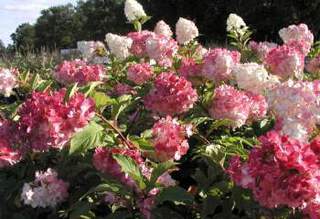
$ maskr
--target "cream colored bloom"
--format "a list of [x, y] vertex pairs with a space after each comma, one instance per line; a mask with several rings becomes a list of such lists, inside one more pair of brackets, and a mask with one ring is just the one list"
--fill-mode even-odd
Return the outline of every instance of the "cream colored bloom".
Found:
[[176, 32], [177, 40], [179, 43], [180, 44], [184, 44], [188, 43], [194, 39], [195, 38], [199, 36], [199, 32], [197, 27], [194, 22], [191, 21], [184, 18], [179, 18], [179, 19], [176, 25]]
[[239, 87], [239, 88], [252, 92], [256, 94], [263, 94], [263, 91], [267, 88], [273, 83], [276, 83], [275, 78], [270, 78], [268, 73], [264, 67], [263, 66], [256, 63], [247, 63], [243, 64], [238, 64], [232, 68], [232, 73], [236, 80]]
[[156, 34], [160, 34], [170, 38], [171, 36], [172, 38], [173, 33], [169, 25], [167, 24], [162, 20], [158, 22], [155, 27], [154, 31]]
[[116, 34], [109, 33], [106, 35], [106, 39], [105, 39], [112, 54], [113, 54], [118, 58], [122, 60], [128, 57], [130, 54], [129, 50], [133, 42], [130, 38], [123, 36], [116, 35]]
[[124, 11], [125, 13], [126, 18], [127, 16], [128, 21], [132, 22], [133, 21], [142, 17], [146, 16], [146, 14], [141, 4], [140, 4], [135, 0], [126, 0], [125, 5]]
[[239, 16], [233, 13], [230, 13], [227, 20], [227, 31], [229, 32], [234, 30], [239, 32], [240, 33], [247, 29], [247, 26], [243, 19]]

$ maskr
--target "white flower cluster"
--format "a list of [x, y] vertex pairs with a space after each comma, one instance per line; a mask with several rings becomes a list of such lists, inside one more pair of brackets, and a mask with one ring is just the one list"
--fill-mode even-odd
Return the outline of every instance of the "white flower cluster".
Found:
[[264, 90], [268, 88], [275, 84], [280, 83], [278, 79], [274, 76], [270, 76], [264, 66], [260, 65], [256, 63], [245, 63], [243, 64], [238, 64], [233, 67], [232, 72], [233, 76], [234, 76], [239, 87], [240, 88], [251, 92], [257, 94], [263, 94]]
[[57, 172], [49, 168], [44, 172], [36, 172], [34, 182], [25, 183], [22, 190], [21, 198], [25, 205], [30, 205], [34, 208], [39, 207], [45, 208], [46, 207], [55, 207], [59, 203], [65, 200], [68, 196], [68, 183], [64, 182], [64, 181], [57, 178]]
[[243, 19], [239, 16], [236, 14], [233, 13], [229, 14], [227, 21], [227, 32], [236, 31], [241, 34], [242, 33], [243, 33], [247, 30], [247, 26]]
[[128, 20], [128, 21], [132, 22], [142, 17], [146, 16], [146, 14], [141, 4], [140, 4], [135, 0], [126, 0], [125, 5], [124, 11], [126, 16]]
[[77, 48], [80, 52], [83, 58], [86, 60], [95, 64], [101, 64], [108, 63], [107, 51], [104, 44], [102, 42], [98, 41], [80, 41], [78, 42], [77, 43]]
[[12, 70], [8, 69], [0, 68], [0, 93], [4, 95], [5, 97], [9, 97], [12, 94], [13, 88], [17, 87], [18, 83], [17, 80], [16, 75]]
[[116, 35], [117, 34], [108, 33], [105, 39], [110, 50], [112, 54], [113, 54], [118, 58], [122, 60], [126, 58], [130, 55], [129, 49], [131, 48], [133, 42], [132, 39], [128, 38], [128, 37]]
[[193, 40], [194, 39], [199, 36], [199, 32], [197, 27], [194, 22], [191, 21], [184, 18], [179, 18], [179, 19], [176, 25], [176, 34], [177, 40], [179, 43], [180, 44], [186, 44]]
[[169, 25], [167, 24], [162, 20], [158, 22], [157, 23], [155, 27], [154, 32], [157, 34], [163, 35], [170, 38], [172, 37], [173, 33]]

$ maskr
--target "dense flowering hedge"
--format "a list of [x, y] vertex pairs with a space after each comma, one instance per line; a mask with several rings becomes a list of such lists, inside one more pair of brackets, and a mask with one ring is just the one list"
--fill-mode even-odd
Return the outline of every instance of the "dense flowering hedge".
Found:
[[229, 48], [206, 48], [198, 43], [196, 39], [200, 34], [195, 23], [184, 18], [178, 19], [175, 32], [163, 21], [159, 21], [153, 31], [142, 30], [142, 25], [150, 19], [136, 0], [127, 0], [124, 7], [125, 16], [135, 29], [125, 36], [106, 33], [106, 43], [91, 41], [78, 43], [78, 48], [82, 55], [81, 59], [63, 61], [51, 71], [51, 78], [16, 68], [0, 69], [1, 114], [0, 121], [0, 218], [109, 218], [309, 218], [320, 219], [320, 140], [318, 124], [320, 119], [320, 50], [306, 24], [291, 25], [278, 31], [284, 44], [280, 45], [270, 42], [256, 42], [250, 39], [252, 33], [241, 17], [231, 13], [226, 23]]

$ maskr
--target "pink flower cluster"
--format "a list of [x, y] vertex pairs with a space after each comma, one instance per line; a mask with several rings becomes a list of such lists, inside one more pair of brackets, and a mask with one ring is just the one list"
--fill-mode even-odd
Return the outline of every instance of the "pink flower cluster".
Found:
[[154, 83], [154, 88], [150, 92], [144, 99], [144, 103], [147, 109], [151, 110], [158, 113], [171, 115], [184, 113], [193, 107], [198, 98], [197, 92], [192, 88], [192, 84], [184, 78], [178, 76], [171, 72], [164, 72], [157, 76]]
[[165, 67], [170, 67], [172, 66], [172, 62], [173, 56], [177, 53], [178, 49], [178, 45], [176, 41], [174, 39], [167, 37], [163, 35], [153, 35], [148, 38], [146, 42], [146, 50], [150, 58], [156, 60], [159, 65]]
[[202, 69], [202, 65], [197, 63], [196, 62], [194, 59], [190, 58], [184, 58], [181, 60], [181, 64], [178, 70], [178, 73], [185, 78], [189, 80], [190, 79], [201, 76]]
[[264, 60], [266, 56], [270, 50], [277, 47], [277, 44], [269, 42], [262, 42], [250, 41], [249, 43], [249, 47], [257, 56], [261, 61], [265, 61]]
[[113, 91], [109, 93], [112, 95], [119, 96], [125, 95], [134, 94], [136, 93], [133, 87], [124, 83], [118, 83], [113, 87]]
[[140, 57], [146, 56], [147, 55], [146, 48], [146, 42], [149, 37], [155, 36], [155, 33], [148, 31], [144, 31], [146, 30], [139, 32], [130, 32], [127, 36], [133, 41], [130, 51], [133, 55]]
[[289, 45], [283, 45], [272, 49], [270, 51], [266, 56], [264, 63], [269, 70], [274, 74], [277, 75], [283, 79], [286, 79], [290, 77], [295, 77], [299, 79], [301, 79], [303, 75], [304, 63], [304, 56], [297, 48], [288, 46]]
[[38, 170], [35, 174], [35, 180], [32, 182], [24, 184], [22, 193], [21, 198], [24, 202], [25, 205], [30, 205], [34, 208], [39, 207], [45, 208], [46, 207], [50, 207], [54, 208], [59, 203], [63, 202], [68, 196], [68, 190], [69, 184], [60, 179], [58, 179], [58, 175], [56, 171], [50, 168], [49, 168], [44, 172]]
[[279, 33], [280, 36], [284, 43], [289, 44], [295, 41], [299, 41], [303, 43], [305, 46], [305, 50], [306, 54], [309, 52], [314, 41], [314, 37], [312, 33], [309, 29], [307, 25], [302, 23], [303, 24], [295, 25], [291, 25], [287, 27], [280, 30]]
[[126, 174], [122, 172], [120, 165], [117, 162], [113, 157], [114, 154], [119, 154], [127, 156], [133, 159], [138, 165], [143, 163], [143, 160], [139, 152], [140, 151], [135, 150], [118, 148], [97, 148], [93, 156], [93, 164], [97, 170], [103, 173], [104, 174], [114, 178], [123, 184], [136, 191], [137, 187], [137, 186], [135, 182], [131, 177]]
[[30, 183], [25, 183], [22, 190], [21, 197], [25, 205], [30, 205], [34, 208], [40, 207], [44, 208], [49, 207], [54, 208], [60, 203], [66, 200], [67, 197], [69, 196], [68, 191], [69, 184], [58, 178], [58, 173], [54, 170], [49, 168], [45, 172], [39, 171], [36, 172], [34, 181]]
[[317, 88], [317, 81], [313, 82], [307, 82], [299, 81], [295, 82], [290, 80], [276, 86], [272, 89], [268, 91], [267, 96], [268, 104], [270, 109], [275, 115], [278, 119], [279, 123], [277, 128], [284, 134], [294, 137], [303, 141], [307, 141], [309, 135], [313, 130], [315, 126], [319, 119], [319, 101], [318, 103], [319, 94]]
[[54, 78], [60, 83], [66, 85], [78, 82], [80, 85], [84, 85], [88, 83], [89, 82], [95, 81], [99, 81], [103, 79], [104, 69], [105, 68], [101, 65], [90, 65], [85, 62], [86, 61], [79, 60], [76, 60], [72, 61], [65, 61], [56, 67], [55, 71], [54, 72]]
[[12, 146], [14, 142], [14, 138], [13, 133], [16, 131], [12, 128], [14, 128], [13, 123], [10, 122], [6, 120], [0, 120], [0, 168], [1, 168], [13, 165], [20, 161], [21, 157], [21, 154], [19, 150], [15, 150]]
[[233, 122], [232, 127], [239, 127], [245, 124], [248, 119], [258, 119], [262, 118], [266, 115], [267, 109], [267, 104], [265, 98], [261, 95], [257, 95], [249, 92], [245, 92], [237, 90], [233, 87], [228, 85], [222, 85], [217, 88], [216, 87], [212, 105], [209, 111], [211, 116], [216, 119], [227, 119]]
[[153, 75], [153, 71], [151, 66], [147, 63], [144, 63], [140, 64], [134, 64], [130, 66], [129, 66], [127, 74], [128, 81], [129, 80], [135, 83], [136, 84], [140, 85], [151, 79]]
[[52, 92], [36, 92], [32, 93], [31, 97], [25, 101], [18, 112], [20, 118], [17, 124], [18, 138], [20, 144], [26, 149], [31, 149], [37, 151], [45, 151], [51, 148], [61, 148], [65, 145], [75, 132], [86, 126], [95, 113], [95, 105], [93, 100], [85, 97], [83, 94], [77, 93], [72, 96], [67, 102], [63, 101], [67, 90], [61, 89], [60, 91]]
[[235, 51], [230, 51], [226, 49], [218, 48], [210, 50], [209, 50], [204, 57], [203, 62], [203, 69], [202, 67], [203, 75], [204, 77], [210, 80], [212, 80], [216, 83], [220, 83], [221, 81], [225, 81], [230, 80], [232, 76], [231, 71], [232, 73], [232, 67], [236, 64], [240, 63], [240, 59], [241, 55], [239, 52]]
[[[255, 199], [262, 205], [269, 208], [275, 208], [281, 206], [287, 206], [293, 208], [307, 208], [309, 213], [316, 213], [317, 217], [312, 218], [319, 218], [319, 204], [313, 201], [319, 196], [320, 189], [319, 182], [320, 178], [319, 165], [319, 154], [308, 144], [303, 144], [298, 141], [285, 136], [281, 136], [274, 130], [259, 138], [261, 145], [251, 150], [248, 160], [242, 164], [239, 157], [235, 157], [231, 160], [229, 168], [226, 170], [236, 184], [244, 188], [252, 190]], [[309, 207], [316, 210], [310, 212]], [[319, 146], [318, 142], [316, 146], [317, 150]], [[318, 207], [315, 208], [314, 204]]]
[[174, 119], [169, 116], [161, 119], [155, 123], [152, 129], [153, 138], [153, 142], [157, 158], [161, 161], [166, 161], [171, 159], [176, 160], [180, 160], [182, 156], [186, 154], [189, 148], [188, 142], [186, 138], [186, 127], [181, 125]]
[[17, 81], [18, 70], [16, 69], [8, 69], [0, 68], [0, 94], [4, 95], [5, 97], [9, 97], [12, 93], [14, 88], [18, 86], [18, 79]]

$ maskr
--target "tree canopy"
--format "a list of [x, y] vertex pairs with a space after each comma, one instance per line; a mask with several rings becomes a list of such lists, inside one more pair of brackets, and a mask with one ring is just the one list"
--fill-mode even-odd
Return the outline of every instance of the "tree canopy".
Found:
[[[153, 28], [154, 24], [159, 20], [164, 20], [173, 27], [179, 17], [185, 17], [195, 21], [201, 33], [200, 41], [204, 43], [211, 42], [220, 43], [224, 43], [226, 34], [225, 29], [225, 22], [229, 13], [235, 13], [243, 17], [246, 22], [255, 32], [255, 37], [259, 40], [268, 40], [279, 41], [277, 34], [279, 29], [290, 24], [303, 22], [307, 24], [313, 32], [317, 39], [320, 29], [320, 15], [318, 12], [320, 8], [320, 0], [244, 0], [160, 0], [140, 0], [139, 2], [143, 5], [147, 14], [152, 16], [151, 21], [146, 24], [146, 28]], [[88, 0], [86, 1], [80, 1], [74, 6], [70, 4], [61, 6], [56, 6], [42, 11], [40, 16], [34, 25], [26, 24], [21, 24], [11, 36], [15, 48], [20, 50], [31, 49], [39, 49], [43, 47], [52, 49], [74, 47], [78, 40], [104, 40], [105, 34], [109, 32], [113, 32], [119, 34], [127, 32], [130, 27], [126, 22], [123, 12], [123, 8], [124, 0]]]

